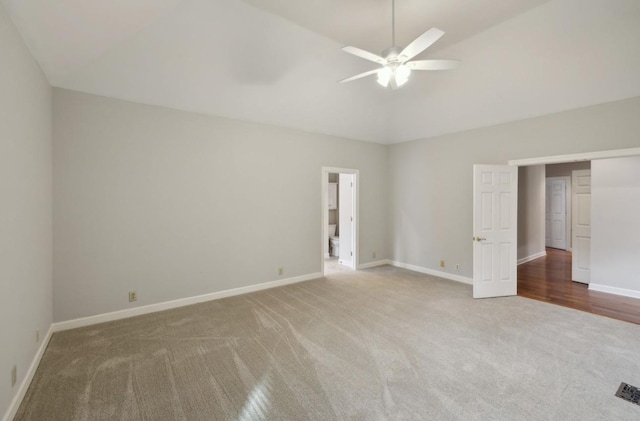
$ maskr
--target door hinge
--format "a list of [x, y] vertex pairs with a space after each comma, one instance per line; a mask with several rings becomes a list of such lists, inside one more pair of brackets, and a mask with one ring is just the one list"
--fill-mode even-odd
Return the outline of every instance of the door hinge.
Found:
[[353, 187], [353, 183], [351, 181], [350, 186]]
[[350, 221], [352, 222], [353, 221], [353, 217], [350, 217]]
[[353, 256], [353, 252], [351, 250], [350, 255], [351, 256]]

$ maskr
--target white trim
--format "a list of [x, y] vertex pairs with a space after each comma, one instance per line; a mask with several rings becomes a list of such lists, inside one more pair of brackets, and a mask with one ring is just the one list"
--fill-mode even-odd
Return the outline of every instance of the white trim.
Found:
[[543, 157], [509, 160], [507, 165], [516, 166], [525, 166], [545, 164], [550, 164], [571, 162], [586, 161], [598, 159], [616, 158], [619, 157], [636, 156], [640, 155], [640, 148], [629, 148], [625, 149], [621, 149], [580, 153]]
[[606, 285], [590, 283], [588, 289], [590, 290], [608, 293], [613, 294], [640, 299], [640, 291], [608, 286]]
[[394, 266], [410, 270], [421, 273], [435, 276], [459, 282], [470, 285], [473, 285], [473, 279], [468, 277], [462, 276], [440, 271], [409, 264], [391, 260], [389, 263]]
[[544, 251], [537, 253], [517, 260], [517, 266], [542, 257], [546, 257], [546, 251]]
[[54, 331], [53, 323], [49, 328], [38, 349], [26, 373], [3, 418], [1, 419], [4, 421], [9, 421], [13, 419], [17, 412], [21, 403], [24, 398], [38, 367], [39, 364]]
[[358, 270], [376, 267], [385, 265], [389, 265], [393, 262], [389, 259], [382, 259], [384, 260], [380, 260], [366, 263], [359, 265]]
[[86, 317], [59, 322], [53, 324], [53, 331], [56, 332], [132, 317], [185, 306], [253, 292], [320, 278], [324, 275], [319, 272], [290, 278], [266, 282], [227, 290], [174, 300], [128, 309]]

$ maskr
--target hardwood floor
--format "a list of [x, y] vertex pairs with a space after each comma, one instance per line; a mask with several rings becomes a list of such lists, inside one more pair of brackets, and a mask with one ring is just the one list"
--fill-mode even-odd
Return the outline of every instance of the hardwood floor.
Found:
[[612, 294], [589, 290], [587, 285], [571, 281], [571, 253], [566, 251], [547, 248], [547, 256], [522, 264], [518, 266], [518, 295], [529, 298], [547, 302], [633, 323], [640, 324], [640, 299], [636, 299]]

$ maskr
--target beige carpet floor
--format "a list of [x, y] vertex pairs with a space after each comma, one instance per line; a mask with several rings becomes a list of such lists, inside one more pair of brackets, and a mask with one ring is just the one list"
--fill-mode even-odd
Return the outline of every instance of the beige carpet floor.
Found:
[[345, 419], [368, 420], [395, 419], [418, 420], [640, 420], [640, 407], [614, 396], [621, 381], [640, 386], [640, 326], [519, 297], [473, 300], [469, 286], [387, 266], [364, 271], [338, 273], [321, 279], [177, 309], [54, 334], [15, 420], [322, 420]]

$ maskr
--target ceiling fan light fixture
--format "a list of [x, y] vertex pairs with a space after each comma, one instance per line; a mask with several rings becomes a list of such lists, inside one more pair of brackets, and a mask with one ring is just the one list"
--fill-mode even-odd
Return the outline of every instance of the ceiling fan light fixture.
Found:
[[435, 28], [431, 28], [413, 41], [403, 49], [395, 46], [395, 0], [392, 0], [392, 26], [392, 46], [384, 51], [379, 55], [351, 46], [342, 47], [343, 51], [361, 58], [378, 64], [382, 67], [364, 72], [339, 81], [341, 83], [353, 81], [371, 75], [377, 75], [377, 83], [386, 88], [396, 89], [406, 84], [413, 70], [446, 70], [458, 68], [459, 60], [412, 60], [428, 48], [444, 34], [442, 30]]
[[399, 87], [405, 84], [408, 80], [411, 70], [406, 65], [402, 64], [395, 68], [395, 81], [397, 86]]
[[378, 70], [377, 74], [378, 76], [377, 83], [384, 87], [388, 87], [392, 76], [393, 72], [391, 68], [385, 66]]
[[395, 89], [405, 84], [408, 80], [411, 70], [408, 66], [403, 64], [399, 65], [393, 65], [387, 66], [380, 68], [377, 72], [378, 77], [377, 82], [382, 86], [386, 88], [391, 84], [392, 88]]

